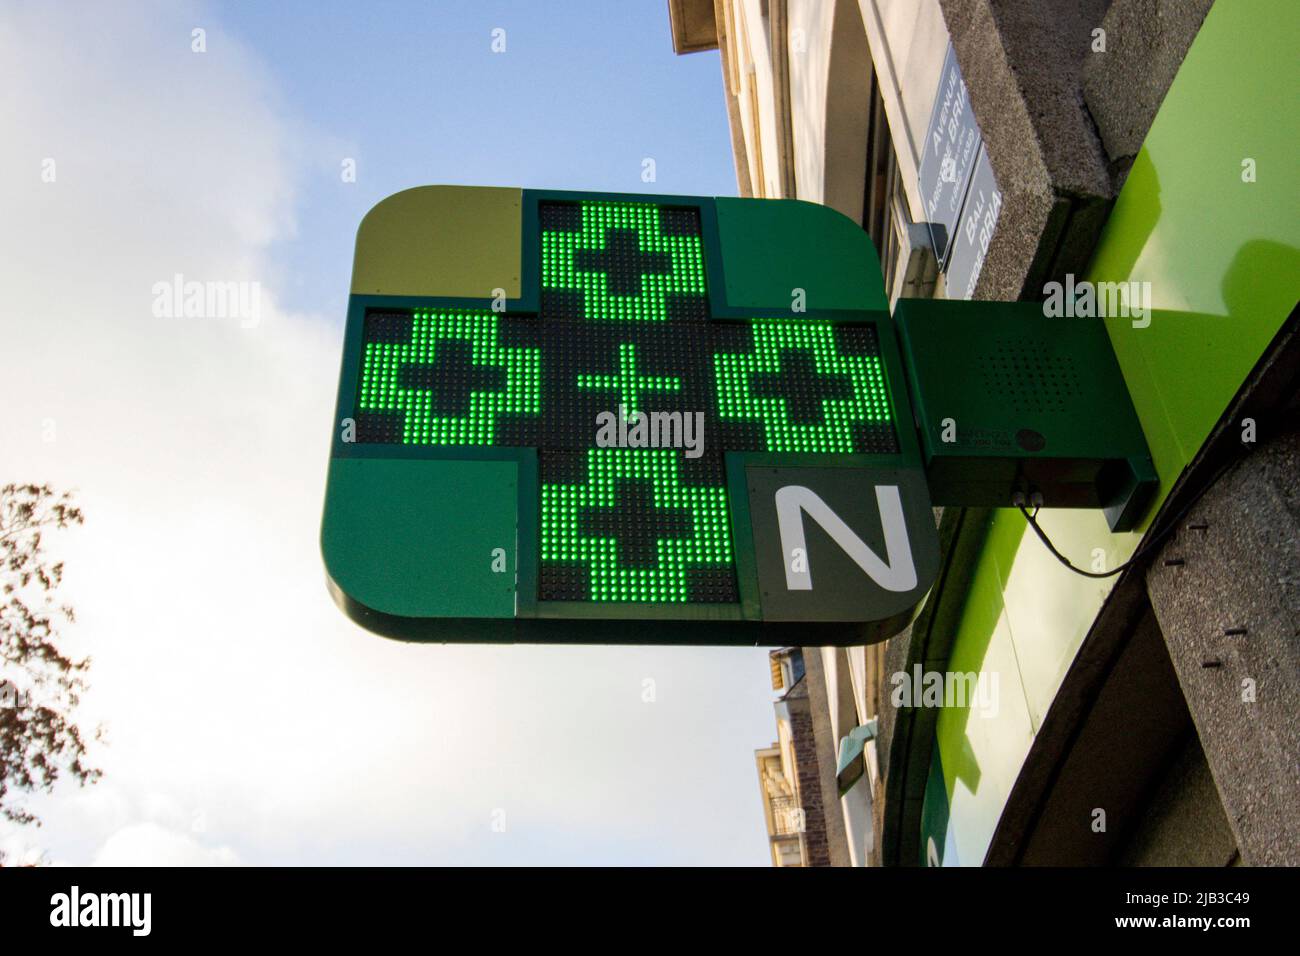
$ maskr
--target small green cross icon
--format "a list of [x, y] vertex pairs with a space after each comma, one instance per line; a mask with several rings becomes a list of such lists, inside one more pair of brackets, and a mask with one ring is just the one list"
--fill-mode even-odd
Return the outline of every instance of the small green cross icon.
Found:
[[642, 393], [651, 392], [680, 391], [682, 387], [680, 378], [669, 376], [639, 375], [636, 370], [635, 344], [624, 343], [619, 345], [619, 369], [617, 373], [608, 375], [582, 374], [577, 377], [577, 387], [581, 388], [614, 390], [618, 392], [624, 416], [629, 417], [639, 410], [639, 398]]

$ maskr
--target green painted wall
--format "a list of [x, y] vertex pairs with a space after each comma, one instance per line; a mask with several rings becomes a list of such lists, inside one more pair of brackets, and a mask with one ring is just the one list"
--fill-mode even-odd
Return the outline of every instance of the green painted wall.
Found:
[[[1300, 8], [1291, 0], [1235, 0], [1214, 5], [1157, 118], [1114, 209], [1088, 276], [1092, 281], [1149, 281], [1154, 310], [1149, 328], [1137, 328], [1122, 318], [1106, 323], [1160, 473], [1172, 480], [1194, 455], [1300, 296], [1300, 190], [1296, 188], [1297, 91], [1300, 87]], [[1243, 162], [1254, 160], [1256, 182], [1243, 182]]]
[[[1203, 443], [1249, 371], [1300, 298], [1300, 191], [1295, 190], [1295, 144], [1300, 138], [1294, 91], [1300, 87], [1300, 18], [1293, 0], [1221, 0], [1212, 9], [1178, 74], [1110, 217], [1087, 278], [1094, 282], [1148, 282], [1152, 308], [1150, 325], [1135, 328], [1130, 318], [1111, 318], [1106, 324], [1161, 476], [1160, 501]], [[940, 712], [936, 733], [948, 803], [948, 831], [939, 843], [955, 848], [943, 861], [979, 864], [1033, 739], [1087, 631], [1113, 584], [1072, 575], [1046, 553], [1017, 512], [1001, 511], [992, 518], [989, 541], [979, 560], [950, 658], [949, 670], [997, 672], [999, 708], [990, 716], [953, 707]], [[1141, 535], [1111, 535], [1098, 512], [1043, 512], [1040, 522], [1062, 551], [1087, 568], [1099, 554], [1108, 569], [1133, 554]], [[1243, 182], [1243, 161], [1254, 160], [1256, 182]]]

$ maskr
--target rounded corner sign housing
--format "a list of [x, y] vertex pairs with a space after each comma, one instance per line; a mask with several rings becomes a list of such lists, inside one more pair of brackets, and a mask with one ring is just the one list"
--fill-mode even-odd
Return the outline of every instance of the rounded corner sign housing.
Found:
[[408, 640], [701, 644], [862, 644], [885, 638], [907, 625], [938, 573], [938, 543], [892, 321], [871, 239], [852, 223], [816, 205], [781, 201], [430, 186], [400, 192], [372, 208], [358, 229], [320, 543], [331, 593], [350, 617], [377, 633]]

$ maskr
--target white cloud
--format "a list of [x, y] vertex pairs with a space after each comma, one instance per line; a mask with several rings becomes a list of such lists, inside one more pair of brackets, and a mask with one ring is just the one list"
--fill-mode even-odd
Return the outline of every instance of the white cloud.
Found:
[[230, 866], [239, 863], [236, 853], [228, 847], [213, 848], [204, 846], [189, 835], [173, 831], [154, 823], [142, 823], [126, 827], [110, 836], [95, 855], [93, 866]]
[[[206, 20], [203, 7], [126, 5], [8, 7], [0, 16], [0, 57], [12, 79], [0, 102], [0, 184], [4, 412], [0, 419], [0, 477], [77, 487], [88, 523], [56, 540], [68, 567], [65, 591], [80, 613], [68, 641], [94, 658], [86, 717], [108, 721], [112, 745], [95, 753], [106, 777], [95, 789], [34, 800], [57, 859], [156, 862], [499, 861], [537, 857], [764, 861], [763, 833], [748, 747], [753, 705], [765, 697], [766, 662], [753, 650], [409, 646], [366, 635], [344, 619], [326, 596], [316, 542], [341, 337], [336, 319], [298, 314], [276, 298], [266, 247], [293, 235], [296, 162], [326, 141], [281, 115], [267, 72], [239, 42], [209, 23], [207, 54], [190, 53], [190, 28]], [[178, 272], [198, 280], [262, 282], [262, 321], [251, 330], [230, 319], [157, 319], [151, 314], [152, 286]], [[658, 703], [641, 703], [642, 678], [657, 679]], [[489, 829], [496, 807], [510, 815], [506, 835]], [[57, 181], [41, 182], [42, 159], [56, 159]]]

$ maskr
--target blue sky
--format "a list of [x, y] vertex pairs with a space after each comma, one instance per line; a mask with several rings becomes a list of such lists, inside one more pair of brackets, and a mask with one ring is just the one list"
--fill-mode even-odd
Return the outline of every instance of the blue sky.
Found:
[[[333, 138], [341, 155], [316, 154], [304, 181], [297, 237], [280, 243], [272, 253], [299, 305], [342, 315], [356, 225], [367, 210], [384, 197], [411, 186], [433, 183], [700, 195], [736, 195], [718, 53], [712, 52], [681, 57], [673, 54], [666, 2], [659, 0], [628, 2], [382, 2], [367, 4], [239, 1], [221, 5], [216, 20], [259, 54], [275, 79], [286, 113]], [[357, 183], [340, 182], [341, 157], [357, 159]], [[657, 182], [641, 181], [642, 160], [655, 159]], [[505, 52], [491, 51], [495, 29], [505, 30]]]
[[[351, 4], [142, 0], [128, 4], [51, 4], [17, 0], [0, 7], [0, 58], [12, 80], [0, 103], [1, 278], [7, 293], [0, 328], [9, 355], [0, 439], [2, 478], [74, 489], [87, 524], [47, 542], [67, 568], [60, 596], [78, 609], [62, 640], [68, 652], [94, 657], [79, 719], [108, 731], [91, 758], [105, 773], [98, 785], [32, 798], [42, 829], [0, 828], [0, 848], [19, 859], [35, 849], [57, 864], [660, 863], [764, 865], [769, 861], [752, 752], [775, 736], [765, 650], [750, 648], [408, 646], [364, 633], [336, 609], [325, 588], [318, 536], [353, 244], [358, 221], [377, 200], [409, 186], [435, 182], [694, 194], [735, 192], [717, 54], [673, 55], [665, 3]], [[259, 321], [159, 314], [153, 291], [179, 273], [195, 281], [259, 283]], [[357, 183], [340, 180], [341, 162], [357, 159]], [[491, 53], [491, 30], [506, 30], [506, 53]], [[644, 158], [656, 160], [657, 183], [640, 181]], [[193, 29], [206, 29], [207, 52], [191, 52]]]

